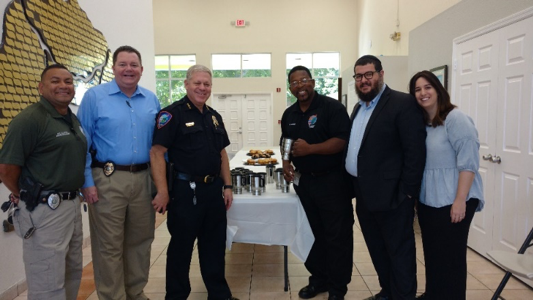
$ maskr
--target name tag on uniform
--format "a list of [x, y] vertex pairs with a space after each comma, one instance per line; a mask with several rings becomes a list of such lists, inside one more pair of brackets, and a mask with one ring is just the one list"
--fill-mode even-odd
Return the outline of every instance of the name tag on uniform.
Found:
[[185, 124], [187, 126], [185, 127], [190, 127], [194, 126], [194, 122], [189, 122]]

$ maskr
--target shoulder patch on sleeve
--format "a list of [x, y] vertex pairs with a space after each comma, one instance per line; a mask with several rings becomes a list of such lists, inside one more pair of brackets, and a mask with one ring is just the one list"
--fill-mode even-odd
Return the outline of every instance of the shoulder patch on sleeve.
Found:
[[166, 111], [161, 111], [158, 116], [157, 127], [159, 129], [160, 129], [169, 123], [169, 122], [172, 118], [172, 114]]

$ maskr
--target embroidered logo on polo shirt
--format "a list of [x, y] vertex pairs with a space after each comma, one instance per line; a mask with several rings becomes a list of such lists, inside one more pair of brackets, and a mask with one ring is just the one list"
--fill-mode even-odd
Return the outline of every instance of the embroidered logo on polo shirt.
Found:
[[65, 132], [59, 132], [56, 134], [56, 138], [58, 137], [70, 135], [71, 134], [67, 131], [63, 131]]
[[158, 122], [157, 126], [159, 130], [160, 129], [169, 123], [169, 122], [172, 118], [172, 116], [169, 112], [163, 111], [162, 110], [159, 114], [158, 118]]
[[317, 121], [317, 116], [316, 114], [311, 116], [310, 116], [308, 120], [308, 124], [309, 128], [314, 128]]

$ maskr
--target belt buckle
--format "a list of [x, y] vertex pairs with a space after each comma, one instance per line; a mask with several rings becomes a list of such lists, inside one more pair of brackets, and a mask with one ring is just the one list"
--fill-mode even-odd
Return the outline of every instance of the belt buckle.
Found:
[[114, 173], [115, 169], [115, 164], [113, 162], [109, 161], [108, 161], [104, 164], [103, 168], [103, 172], [106, 177], [109, 177]]
[[207, 181], [211, 178], [209, 177], [211, 176], [207, 175], [205, 176], [203, 181], [205, 182], [203, 183], [211, 183]]
[[47, 203], [49, 207], [53, 210], [54, 210], [60, 205], [62, 201], [62, 197], [59, 193], [53, 192], [47, 196]]

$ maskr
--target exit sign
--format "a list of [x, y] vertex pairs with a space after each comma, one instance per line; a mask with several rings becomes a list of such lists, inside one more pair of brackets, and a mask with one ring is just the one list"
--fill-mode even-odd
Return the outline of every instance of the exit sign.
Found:
[[246, 23], [244, 19], [237, 19], [235, 22], [235, 26], [238, 27], [245, 27]]

